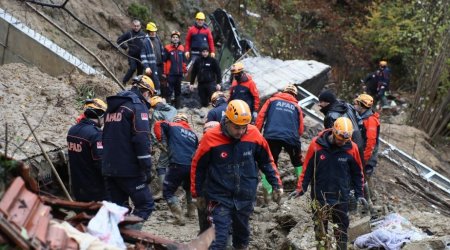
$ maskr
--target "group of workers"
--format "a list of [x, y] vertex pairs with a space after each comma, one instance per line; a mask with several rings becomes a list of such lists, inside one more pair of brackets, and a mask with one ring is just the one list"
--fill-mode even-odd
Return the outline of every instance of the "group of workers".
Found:
[[138, 76], [143, 74], [150, 76], [155, 85], [155, 89], [156, 93], [166, 99], [168, 103], [173, 103], [177, 109], [181, 107], [181, 83], [187, 76], [189, 68], [191, 72], [190, 79], [190, 90], [193, 91], [195, 81], [197, 78], [198, 86], [198, 94], [200, 98], [200, 102], [203, 107], [207, 107], [211, 96], [213, 92], [221, 89], [221, 70], [219, 64], [215, 58], [215, 52], [213, 36], [205, 21], [206, 17], [203, 12], [198, 12], [195, 17], [196, 21], [189, 29], [186, 34], [185, 45], [181, 44], [181, 33], [175, 30], [170, 33], [170, 43], [165, 45], [157, 34], [158, 28], [154, 22], [149, 22], [145, 28], [146, 33], [141, 31], [141, 24], [139, 20], [133, 20], [131, 26], [131, 30], [124, 33], [116, 41], [120, 47], [128, 52], [128, 60], [129, 68], [121, 82], [125, 85], [129, 82], [135, 72]]
[[[259, 179], [261, 175], [264, 194], [279, 203], [283, 194], [283, 185], [278, 169], [278, 159], [282, 149], [286, 151], [295, 170], [298, 185], [288, 198], [301, 197], [311, 185], [311, 198], [320, 206], [313, 206], [315, 225], [316, 237], [320, 245], [323, 230], [327, 230], [328, 218], [319, 217], [317, 212], [327, 208], [330, 212], [330, 219], [338, 226], [334, 229], [338, 249], [347, 249], [347, 239], [349, 201], [352, 191], [359, 205], [370, 205], [370, 178], [376, 166], [380, 127], [379, 114], [373, 110], [374, 98], [368, 94], [361, 94], [351, 104], [337, 99], [334, 93], [328, 90], [319, 94], [319, 105], [325, 116], [324, 129], [313, 139], [303, 159], [300, 139], [304, 132], [303, 113], [298, 103], [298, 88], [291, 83], [265, 101], [261, 108], [259, 94], [251, 75], [244, 71], [244, 64], [240, 62], [231, 65], [232, 83], [228, 94], [218, 91], [212, 93], [218, 83], [200, 69], [193, 68], [199, 79], [206, 78], [210, 81], [210, 94], [204, 96], [213, 108], [208, 112], [201, 140], [190, 126], [188, 116], [167, 103], [162, 84], [159, 93], [156, 79], [158, 68], [158, 56], [145, 56], [143, 71], [152, 72], [132, 78], [131, 88], [106, 98], [106, 103], [99, 99], [89, 99], [85, 101], [83, 114], [69, 131], [67, 136], [72, 185], [72, 193], [77, 201], [97, 201], [106, 200], [132, 208], [131, 213], [146, 221], [155, 209], [154, 196], [149, 185], [154, 180], [162, 190], [161, 194], [175, 218], [174, 224], [185, 225], [183, 209], [176, 192], [180, 186], [185, 190], [186, 216], [195, 217], [196, 209], [201, 233], [214, 224], [216, 237], [209, 249], [226, 249], [231, 233], [233, 249], [248, 249], [250, 234], [249, 220], [254, 209]], [[170, 63], [163, 65], [163, 76], [168, 78], [169, 85], [179, 80], [170, 79], [176, 71], [180, 78], [186, 68], [173, 68], [179, 57], [207, 57], [214, 53], [213, 44], [209, 51], [196, 47], [197, 37], [193, 43], [186, 42], [186, 52], [165, 47]], [[152, 32], [156, 32], [156, 26], [149, 22], [147, 38], [151, 44]], [[156, 147], [161, 150], [156, 164], [151, 163]], [[181, 34], [172, 32], [172, 46], [178, 42]], [[204, 14], [197, 16], [197, 23], [203, 28]], [[156, 165], [157, 178], [152, 177], [152, 165]], [[190, 31], [187, 36], [192, 38], [201, 31]], [[128, 36], [140, 36], [137, 29]], [[197, 58], [196, 62], [212, 64]], [[150, 45], [154, 52], [159, 50]], [[210, 35], [205, 35], [206, 42]]]

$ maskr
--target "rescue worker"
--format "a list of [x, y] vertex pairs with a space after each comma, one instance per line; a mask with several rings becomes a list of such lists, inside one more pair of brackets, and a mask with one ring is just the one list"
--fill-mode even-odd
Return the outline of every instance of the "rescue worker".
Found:
[[72, 186], [72, 192], [76, 201], [88, 202], [93, 201], [102, 201], [107, 199], [105, 190], [104, 179], [102, 175], [102, 157], [103, 153], [102, 134], [101, 128], [103, 124], [103, 119], [107, 106], [101, 99], [87, 99], [84, 103], [84, 109], [83, 118], [75, 125], [70, 128], [68, 132], [67, 138], [71, 180]]
[[361, 119], [352, 105], [343, 101], [337, 99], [334, 93], [330, 90], [325, 90], [318, 96], [320, 110], [324, 115], [324, 125], [325, 129], [331, 128], [336, 120], [340, 117], [345, 117], [349, 118], [352, 122], [353, 129], [352, 139], [358, 146], [360, 158], [364, 158], [362, 156], [363, 149], [364, 150], [362, 137], [361, 132], [359, 128], [360, 127]]
[[360, 81], [364, 84], [364, 89], [363, 87], [364, 92], [370, 95], [375, 99], [376, 99], [378, 86], [378, 74], [379, 74], [378, 70], [367, 75], [365, 79]]
[[377, 71], [378, 81], [377, 96], [377, 100], [382, 102], [381, 103], [381, 107], [383, 108], [388, 107], [388, 103], [386, 95], [387, 93], [385, 92], [389, 91], [390, 79], [391, 71], [389, 67], [387, 65], [387, 61], [380, 61], [379, 64], [379, 68]]
[[218, 61], [210, 56], [209, 55], [208, 47], [201, 48], [201, 57], [194, 62], [193, 67], [191, 74], [190, 85], [192, 91], [196, 77], [198, 84], [198, 94], [200, 98], [200, 102], [202, 107], [207, 107], [214, 91], [222, 89], [220, 84], [221, 80], [221, 70]]
[[209, 110], [207, 114], [206, 122], [215, 121], [220, 122], [225, 115], [225, 111], [227, 106], [227, 102], [226, 97], [224, 93], [220, 91], [217, 91], [212, 94], [211, 99], [211, 104], [213, 107], [213, 109]]
[[120, 92], [116, 95], [107, 98], [108, 108], [106, 112], [103, 136], [104, 155], [102, 169], [103, 176], [106, 176], [106, 187], [112, 202], [122, 206], [126, 205], [130, 197], [134, 207], [132, 214], [140, 217], [146, 220], [151, 214], [154, 209], [154, 201], [151, 192], [147, 184], [151, 181], [151, 151], [149, 117], [150, 97], [155, 94], [155, 90], [152, 80], [146, 75], [133, 78], [132, 89]]
[[167, 79], [168, 84], [167, 88], [163, 88], [162, 95], [169, 104], [171, 99], [173, 93], [174, 93], [175, 99], [174, 103], [176, 108], [179, 109], [181, 106], [181, 83], [184, 76], [187, 72], [186, 68], [186, 64], [184, 54], [184, 47], [180, 43], [181, 34], [177, 31], [172, 31], [171, 36], [171, 43], [165, 46], [164, 51], [165, 58], [164, 59], [164, 71], [163, 78]]
[[178, 198], [175, 193], [181, 184], [186, 193], [187, 209], [187, 217], [195, 217], [196, 207], [192, 200], [192, 197], [190, 193], [190, 181], [191, 161], [198, 144], [198, 139], [196, 135], [189, 125], [186, 114], [179, 113], [174, 117], [173, 122], [161, 121], [156, 121], [154, 128], [155, 134], [158, 141], [167, 141], [169, 158], [170, 163], [168, 169], [164, 182], [163, 189], [163, 196], [175, 218], [175, 224], [181, 225], [185, 224], [182, 213], [182, 209], [179, 203]]
[[327, 213], [331, 215], [332, 220], [338, 227], [334, 229], [334, 233], [337, 243], [337, 249], [343, 250], [347, 248], [347, 243], [348, 239], [347, 232], [349, 224], [348, 209], [349, 192], [353, 187], [359, 204], [367, 207], [367, 202], [364, 198], [363, 193], [363, 185], [364, 181], [362, 165], [357, 146], [351, 140], [353, 129], [352, 122], [347, 117], [340, 117], [334, 123], [333, 128], [322, 131], [312, 141], [307, 152], [304, 163], [304, 167], [298, 181], [296, 189], [290, 194], [290, 198], [295, 198], [303, 195], [307, 190], [309, 184], [311, 184], [311, 198], [318, 206], [313, 206], [313, 217], [315, 228], [316, 239], [319, 243], [318, 249], [324, 246], [319, 242], [323, 242], [324, 232], [327, 232], [328, 220], [320, 216], [319, 213]]
[[[303, 113], [301, 108], [298, 104], [297, 96], [298, 92], [297, 88], [294, 84], [289, 84], [282, 90], [284, 91], [275, 94], [264, 103], [259, 113], [255, 124], [258, 129], [262, 132], [264, 137], [267, 141], [275, 162], [278, 168], [278, 158], [281, 151], [284, 148], [289, 155], [292, 164], [295, 170], [295, 175], [298, 177], [301, 172], [302, 166], [301, 143], [300, 138], [304, 132]], [[262, 180], [264, 196], [266, 204], [269, 202], [269, 197], [272, 192], [272, 187], [267, 181], [264, 175], [262, 175]]]
[[206, 17], [203, 12], [198, 12], [195, 17], [196, 20], [194, 25], [189, 28], [186, 36], [185, 49], [185, 55], [187, 59], [190, 59], [191, 63], [194, 63], [196, 59], [200, 57], [201, 49], [207, 47], [209, 50], [211, 57], [215, 58], [215, 50], [213, 37], [211, 31], [205, 22]]
[[207, 132], [209, 130], [215, 127], [220, 125], [220, 122], [216, 121], [208, 121], [210, 122], [206, 122], [204, 125], [203, 130], [203, 134]]
[[230, 89], [230, 96], [228, 100], [229, 101], [237, 99], [244, 100], [249, 106], [252, 113], [252, 121], [255, 122], [260, 103], [259, 93], [256, 87], [256, 85], [252, 78], [249, 74], [244, 72], [244, 64], [241, 62], [237, 62], [231, 66], [231, 72], [233, 79]]
[[150, 100], [151, 109], [150, 124], [152, 139], [152, 144], [153, 148], [157, 147], [161, 149], [160, 150], [158, 161], [156, 167], [157, 178], [159, 190], [154, 196], [154, 199], [157, 200], [162, 197], [163, 184], [168, 166], [169, 166], [169, 156], [167, 150], [167, 144], [158, 142], [154, 133], [154, 124], [158, 121], [163, 121], [172, 122], [178, 111], [172, 106], [164, 102], [166, 100], [159, 96], [153, 96]]
[[243, 100], [233, 100], [227, 105], [226, 115], [219, 126], [210, 129], [204, 135], [192, 161], [191, 174], [191, 190], [193, 197], [197, 199], [197, 205], [201, 208], [208, 207], [208, 215], [215, 227], [215, 240], [209, 249], [225, 249], [231, 228], [234, 249], [246, 249], [249, 244], [250, 231], [249, 226], [249, 218], [253, 211], [256, 198], [256, 190], [258, 182], [258, 169], [264, 173], [274, 189], [274, 196], [278, 202], [283, 192], [281, 180], [267, 143], [255, 126], [249, 125], [252, 118], [248, 105]]
[[152, 81], [154, 82], [156, 93], [160, 95], [160, 81], [162, 76], [163, 70], [163, 64], [162, 60], [163, 56], [163, 45], [160, 39], [156, 33], [158, 29], [155, 23], [149, 22], [146, 26], [147, 33], [143, 41], [143, 45], [140, 56], [144, 70], [144, 74], [151, 77]]
[[373, 187], [370, 176], [371, 177], [377, 164], [377, 160], [379, 143], [380, 126], [379, 113], [372, 111], [373, 103], [374, 103], [373, 99], [370, 95], [364, 94], [360, 94], [354, 101], [354, 105], [356, 110], [359, 114], [363, 122], [361, 128], [364, 145], [363, 157], [362, 162], [364, 167], [364, 171], [366, 183], [364, 184], [366, 198], [370, 206], [372, 201], [371, 192]]
[[131, 29], [123, 34], [117, 39], [117, 43], [122, 49], [127, 50], [129, 68], [124, 77], [122, 81], [124, 85], [130, 80], [136, 70], [138, 76], [143, 73], [143, 69], [142, 65], [140, 61], [141, 48], [143, 47], [143, 40], [145, 36], [145, 33], [141, 31], [141, 24], [139, 20], [133, 20], [132, 22]]

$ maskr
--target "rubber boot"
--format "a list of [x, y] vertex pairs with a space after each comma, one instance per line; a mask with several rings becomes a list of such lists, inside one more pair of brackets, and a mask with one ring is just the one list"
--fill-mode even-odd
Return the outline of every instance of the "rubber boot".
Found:
[[265, 205], [269, 205], [271, 200], [272, 200], [272, 196], [271, 193], [264, 188], [263, 189], [263, 193], [264, 203]]
[[337, 250], [347, 250], [347, 242], [337, 242]]
[[178, 97], [175, 97], [175, 108], [177, 109], [181, 108], [181, 99], [178, 95]]
[[273, 191], [273, 189], [269, 182], [267, 180], [265, 175], [263, 174], [262, 173], [261, 178], [262, 182], [263, 190], [264, 201], [267, 206], [269, 204], [271, 199], [271, 195]]
[[154, 200], [159, 200], [163, 198], [163, 185], [165, 177], [165, 174], [161, 174], [163, 175], [159, 175], [157, 181], [158, 181], [157, 185], [158, 184], [159, 191], [153, 196]]
[[293, 167], [295, 168], [295, 175], [297, 178], [297, 180], [300, 175], [301, 175], [302, 171], [302, 166], [301, 165], [297, 167]]
[[376, 217], [376, 212], [373, 206], [373, 203], [371, 199], [371, 194], [368, 182], [365, 182], [363, 188], [364, 186], [364, 195], [366, 200], [367, 200], [369, 206], [368, 210], [369, 209], [370, 216], [373, 218]]
[[196, 205], [192, 202], [188, 202], [187, 205], [187, 209], [186, 216], [189, 218], [194, 218], [196, 213], [197, 209]]
[[170, 210], [175, 218], [174, 224], [177, 225], [185, 225], [184, 217], [183, 217], [181, 208], [178, 203], [169, 203], [168, 205], [170, 209]]

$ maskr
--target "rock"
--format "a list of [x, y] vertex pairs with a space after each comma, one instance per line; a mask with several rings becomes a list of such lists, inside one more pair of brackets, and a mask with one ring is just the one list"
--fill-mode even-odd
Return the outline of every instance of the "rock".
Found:
[[350, 221], [350, 223], [348, 231], [348, 236], [349, 242], [351, 242], [355, 240], [358, 236], [366, 234], [371, 232], [370, 223], [370, 216], [366, 216], [362, 218], [355, 221]]
[[441, 237], [432, 239], [425, 239], [421, 241], [408, 243], [401, 249], [406, 250], [428, 250], [428, 249], [432, 250], [449, 249], [450, 247], [450, 236], [443, 236], [445, 237]]

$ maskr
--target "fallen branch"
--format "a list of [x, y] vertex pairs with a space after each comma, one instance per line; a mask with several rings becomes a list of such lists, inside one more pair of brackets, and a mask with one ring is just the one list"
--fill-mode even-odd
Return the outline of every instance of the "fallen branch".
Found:
[[52, 170], [55, 175], [65, 194], [70, 201], [73, 201], [65, 186], [60, 177], [59, 174], [54, 166], [52, 162], [45, 151], [36, 135], [33, 130], [28, 120], [24, 114], [23, 112], [22, 115], [33, 135], [45, 158], [48, 162], [50, 165]]
[[[113, 79], [119, 86], [123, 91], [125, 88], [123, 85], [109, 69], [95, 54], [72, 36], [49, 18], [43, 13], [38, 10], [33, 6], [30, 3], [26, 2], [26, 4], [38, 14], [64, 34], [68, 37], [88, 53], [92, 56]], [[44, 6], [53, 7], [57, 7], [59, 6], [54, 6], [50, 4], [45, 4]], [[35, 4], [43, 5], [42, 3], [34, 2], [35, 1], [31, 2]], [[64, 6], [67, 2], [67, 1], [62, 5]], [[110, 41], [106, 39], [109, 43], [111, 43]], [[113, 47], [117, 47], [114, 44]], [[67, 10], [63, 8], [63, 9], [67, 11]]]
[[421, 197], [430, 203], [436, 206], [440, 209], [442, 213], [447, 215], [450, 216], [450, 207], [446, 202], [432, 194], [432, 193], [426, 190], [419, 190], [410, 185], [402, 180], [398, 177], [395, 177], [396, 181], [396, 183], [413, 192], [416, 193]]

